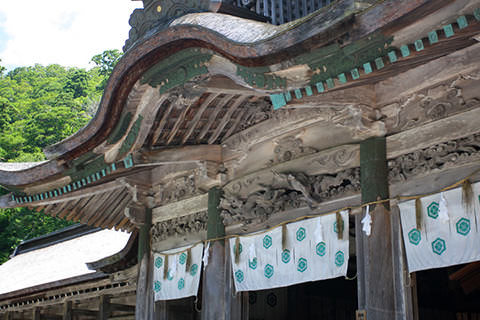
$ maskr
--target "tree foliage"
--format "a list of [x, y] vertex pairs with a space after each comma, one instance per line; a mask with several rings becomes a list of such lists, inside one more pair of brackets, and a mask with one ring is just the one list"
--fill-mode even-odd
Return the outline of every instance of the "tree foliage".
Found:
[[112, 72], [115, 66], [118, 62], [123, 54], [123, 53], [116, 49], [114, 50], [107, 50], [100, 54], [94, 56], [91, 60], [96, 66], [100, 74], [105, 77], [103, 81], [100, 84], [98, 88], [100, 89], [104, 89], [108, 77]]
[[[95, 113], [103, 92], [103, 88], [121, 54], [118, 50], [108, 50], [92, 58], [96, 66], [89, 70], [78, 68], [69, 68], [54, 64], [46, 66], [38, 65], [27, 67], [20, 67], [6, 73], [4, 67], [0, 66], [0, 162], [15, 162], [40, 161], [45, 159], [42, 149], [49, 145], [56, 143], [75, 133], [87, 123]], [[41, 212], [35, 212], [22, 207], [21, 209], [0, 210], [0, 264], [7, 260], [14, 248], [23, 240], [39, 236], [67, 226], [69, 222], [50, 217]]]

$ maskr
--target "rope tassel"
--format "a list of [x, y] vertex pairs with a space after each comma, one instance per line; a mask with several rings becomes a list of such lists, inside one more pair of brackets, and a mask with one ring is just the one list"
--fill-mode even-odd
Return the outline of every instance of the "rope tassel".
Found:
[[164, 265], [163, 274], [163, 278], [164, 280], [167, 279], [168, 273], [168, 267], [169, 263], [168, 258], [170, 256], [166, 255], [165, 254]]
[[467, 178], [462, 184], [462, 204], [464, 208], [467, 213], [467, 215], [473, 212], [473, 208], [474, 206], [473, 201], [474, 198], [473, 191], [471, 183]]
[[191, 248], [189, 248], [186, 253], [187, 254], [186, 263], [186, 271], [189, 272], [192, 264], [192, 252]]
[[282, 227], [282, 251], [285, 251], [287, 248], [287, 228], [286, 224], [283, 224]]
[[343, 224], [343, 219], [340, 213], [340, 212], [337, 211], [336, 214], [336, 219], [337, 235], [339, 240], [342, 240], [343, 238], [344, 225]]
[[235, 245], [234, 250], [235, 248], [235, 264], [238, 264], [240, 260], [240, 238], [237, 236], [235, 240]]
[[422, 219], [423, 215], [422, 210], [422, 205], [421, 200], [419, 197], [415, 199], [415, 205], [416, 223], [416, 227], [419, 232], [422, 228]]

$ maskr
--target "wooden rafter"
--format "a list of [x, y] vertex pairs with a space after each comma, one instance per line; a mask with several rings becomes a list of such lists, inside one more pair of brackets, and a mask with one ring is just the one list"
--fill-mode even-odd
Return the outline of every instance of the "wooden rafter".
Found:
[[152, 145], [159, 139], [164, 128], [168, 120], [170, 114], [175, 104], [171, 102], [170, 103], [167, 109], [164, 113], [161, 120], [160, 121], [152, 136], [152, 140], [151, 141]]
[[88, 219], [87, 223], [90, 225], [94, 225], [94, 226], [98, 227], [103, 219], [104, 211], [116, 201], [118, 197], [124, 193], [124, 188], [123, 188], [119, 190], [117, 190], [111, 194], [109, 198], [103, 202], [99, 208], [96, 211], [95, 215], [89, 219]]
[[239, 96], [230, 106], [217, 126], [217, 127], [212, 135], [209, 139], [208, 142], [209, 144], [213, 144], [217, 139], [220, 135], [227, 124], [231, 119], [231, 117], [233, 114], [242, 103], [246, 100], [248, 96]]
[[103, 202], [107, 200], [109, 196], [109, 192], [107, 192], [100, 195], [98, 196], [85, 208], [84, 213], [80, 218], [80, 222], [82, 223], [86, 223], [89, 219], [90, 217], [94, 215], [97, 209]]
[[253, 108], [250, 109], [252, 110], [248, 110], [248, 108], [243, 108], [239, 113], [235, 120], [232, 122], [231, 126], [227, 131], [224, 136], [224, 138], [231, 136], [235, 131], [241, 121], [246, 113], [248, 112], [252, 113]]
[[123, 199], [122, 200], [110, 214], [110, 218], [105, 222], [105, 226], [106, 224], [108, 228], [113, 228], [113, 226], [121, 221], [124, 216], [124, 213], [125, 209], [131, 201], [132, 197], [128, 193], [127, 196]]
[[210, 94], [202, 103], [196, 113], [195, 116], [191, 122], [187, 131], [182, 139], [182, 144], [186, 144], [185, 143], [193, 132], [195, 128], [199, 122], [204, 112], [210, 104], [213, 101], [220, 95], [217, 93], [213, 94]]
[[165, 144], [168, 145], [170, 144], [176, 135], [188, 112], [192, 106], [192, 104], [187, 104], [189, 105], [184, 106], [184, 108], [180, 115], [176, 121], [167, 138], [167, 140]]
[[101, 213], [102, 214], [101, 219], [100, 219], [93, 225], [97, 227], [104, 226], [105, 226], [107, 221], [108, 221], [112, 218], [111, 216], [117, 207], [119, 202], [120, 203], [122, 202], [127, 198], [131, 196], [125, 191], [119, 194], [119, 195], [111, 205], [104, 209], [106, 210]]
[[210, 115], [208, 121], [205, 125], [200, 133], [197, 138], [197, 142], [200, 142], [205, 136], [210, 129], [214, 122], [218, 114], [223, 108], [234, 96], [235, 95], [226, 95], [225, 97], [221, 99], [217, 105], [214, 110]]

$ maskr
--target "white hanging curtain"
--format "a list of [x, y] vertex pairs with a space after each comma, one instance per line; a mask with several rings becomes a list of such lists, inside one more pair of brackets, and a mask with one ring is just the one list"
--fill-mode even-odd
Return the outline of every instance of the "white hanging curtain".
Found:
[[479, 200], [480, 182], [473, 185], [474, 200], [472, 208], [468, 213], [462, 204], [462, 188], [455, 189], [421, 198], [422, 210], [422, 226], [419, 231], [416, 226], [416, 219], [415, 200], [404, 202], [399, 204], [403, 234], [406, 251], [409, 272], [455, 265], [480, 260], [480, 236], [478, 227], [479, 217]]
[[[203, 244], [199, 244], [190, 249], [191, 255], [190, 259], [188, 256], [188, 251], [182, 252], [176, 254], [174, 253], [184, 250], [188, 247], [165, 251], [169, 255], [167, 260], [165, 254], [154, 254], [154, 274], [153, 285], [155, 301], [162, 300], [167, 300], [183, 298], [197, 295], [199, 286], [203, 249]], [[168, 272], [164, 275], [164, 269], [166, 261], [168, 264]]]
[[282, 226], [266, 233], [261, 233], [250, 236], [240, 237], [240, 252], [238, 264], [235, 261], [235, 248], [236, 238], [230, 239], [230, 246], [232, 265], [236, 290], [240, 291], [259, 290], [270, 288], [281, 287], [311, 281], [333, 278], [346, 275], [349, 255], [348, 211], [340, 214], [343, 227], [342, 240], [338, 239], [336, 215], [332, 214], [288, 224], [286, 228], [286, 249], [282, 250]]

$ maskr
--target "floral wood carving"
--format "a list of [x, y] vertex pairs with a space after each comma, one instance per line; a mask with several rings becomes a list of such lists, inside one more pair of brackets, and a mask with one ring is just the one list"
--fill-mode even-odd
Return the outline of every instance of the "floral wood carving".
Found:
[[274, 142], [275, 146], [274, 151], [274, 159], [269, 161], [269, 165], [285, 162], [310, 154], [317, 152], [318, 150], [314, 148], [303, 145], [303, 140], [294, 136], [288, 136]]
[[206, 230], [207, 226], [207, 212], [199, 212], [194, 214], [186, 216], [164, 221], [154, 224], [151, 230], [152, 238], [155, 242], [161, 241], [173, 236], [184, 236], [188, 234], [200, 232]]
[[396, 183], [403, 182], [418, 175], [423, 175], [438, 169], [442, 169], [462, 164], [480, 160], [480, 134], [475, 134], [464, 138], [453, 140], [409, 153], [388, 161], [389, 171], [389, 179], [390, 183]]
[[425, 123], [437, 120], [462, 112], [472, 109], [480, 105], [480, 95], [474, 96], [470, 93], [465, 95], [463, 87], [467, 87], [478, 86], [480, 73], [465, 76], [461, 75], [453, 81], [446, 82], [431, 88], [425, 89], [410, 96], [403, 98], [396, 102], [382, 108], [382, 112], [386, 117], [385, 122], [389, 133], [393, 133], [398, 132], [418, 126]]
[[178, 177], [171, 180], [166, 183], [156, 187], [155, 199], [157, 205], [164, 205], [169, 203], [174, 202], [191, 197], [197, 195], [201, 193], [196, 187], [195, 175], [193, 174], [191, 175]]

